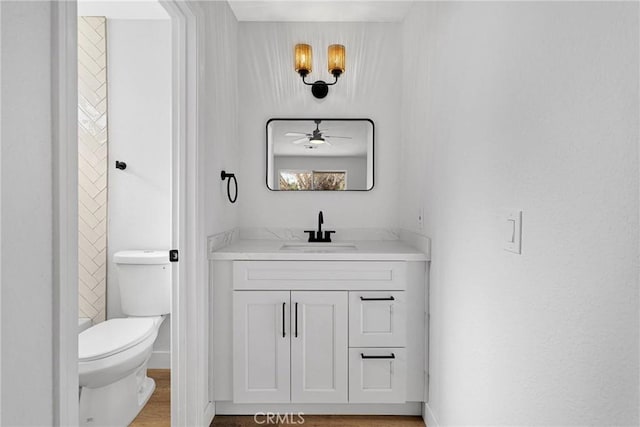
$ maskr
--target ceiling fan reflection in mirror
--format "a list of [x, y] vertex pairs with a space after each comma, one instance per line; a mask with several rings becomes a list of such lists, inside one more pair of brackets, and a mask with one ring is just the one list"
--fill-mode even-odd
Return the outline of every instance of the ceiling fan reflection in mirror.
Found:
[[324, 134], [328, 129], [319, 130], [319, 126], [322, 120], [314, 120], [317, 128], [310, 133], [290, 132], [285, 133], [285, 136], [291, 137], [292, 136], [299, 137], [303, 137], [298, 139], [290, 142], [294, 144], [300, 144], [306, 142], [312, 144], [319, 145], [323, 144], [332, 145], [328, 140], [337, 138], [342, 139], [353, 139], [347, 136], [342, 136], [326, 135]]

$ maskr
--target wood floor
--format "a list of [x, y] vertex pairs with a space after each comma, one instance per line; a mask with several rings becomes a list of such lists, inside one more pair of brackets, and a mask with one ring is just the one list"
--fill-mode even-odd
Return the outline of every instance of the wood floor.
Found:
[[130, 425], [130, 427], [171, 427], [170, 402], [170, 369], [148, 369], [147, 375], [156, 381], [156, 389], [146, 405], [140, 413]]
[[[253, 416], [216, 416], [210, 427], [249, 427], [253, 426], [272, 427], [290, 426], [313, 427], [424, 427], [423, 421], [420, 417], [400, 416], [371, 416], [305, 415], [304, 422], [295, 416], [287, 422], [278, 422], [274, 420], [270, 423], [263, 417], [258, 417], [257, 424]], [[148, 369], [148, 376], [154, 379], [156, 383], [156, 388], [150, 400], [133, 422], [130, 427], [171, 427], [170, 412], [170, 369]]]
[[257, 424], [253, 416], [216, 416], [210, 427], [248, 427], [253, 426], [272, 427], [289, 426], [312, 427], [424, 427], [425, 425], [421, 417], [403, 416], [349, 416], [327, 415], [305, 415], [303, 421], [296, 417], [290, 418], [290, 422], [278, 423], [274, 420], [269, 424], [263, 416], [258, 417]]

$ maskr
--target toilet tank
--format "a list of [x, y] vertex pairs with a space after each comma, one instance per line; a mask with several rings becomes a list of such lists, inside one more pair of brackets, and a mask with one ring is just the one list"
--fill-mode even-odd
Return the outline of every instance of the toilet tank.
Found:
[[132, 316], [156, 316], [170, 313], [171, 301], [171, 289], [172, 277], [168, 251], [138, 250], [129, 250], [115, 253], [114, 258], [119, 286], [122, 310], [125, 315]]

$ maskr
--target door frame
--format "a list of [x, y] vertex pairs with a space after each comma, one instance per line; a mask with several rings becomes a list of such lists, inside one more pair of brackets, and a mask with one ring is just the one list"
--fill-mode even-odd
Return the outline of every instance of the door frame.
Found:
[[52, 2], [52, 52], [52, 139], [53, 171], [52, 175], [53, 215], [53, 320], [52, 330], [53, 360], [53, 424], [57, 426], [78, 425], [79, 417], [78, 390], [78, 205], [77, 94], [77, 5], [75, 1]]
[[172, 93], [173, 113], [172, 126], [173, 138], [172, 167], [173, 178], [172, 185], [173, 225], [172, 238], [174, 246], [180, 250], [180, 260], [173, 269], [174, 281], [172, 298], [171, 345], [171, 413], [172, 425], [208, 426], [213, 419], [215, 408], [209, 397], [208, 377], [207, 296], [208, 263], [206, 249], [206, 237], [204, 233], [204, 150], [201, 136], [204, 122], [200, 117], [204, 110], [201, 106], [204, 99], [198, 96], [200, 86], [204, 78], [201, 65], [203, 61], [201, 57], [204, 27], [204, 13], [198, 3], [181, 0], [158, 0], [170, 16], [172, 32]]
[[[202, 149], [199, 136], [201, 126], [198, 89], [202, 76], [199, 70], [199, 57], [203, 16], [202, 10], [195, 4], [178, 0], [159, 0], [170, 16], [172, 36], [172, 231], [173, 247], [180, 250], [180, 261], [173, 270], [171, 333], [171, 419], [172, 425], [208, 425], [214, 416], [214, 404], [209, 401], [207, 351], [206, 304], [204, 296], [207, 281], [206, 238], [200, 235], [203, 228], [203, 194], [204, 183]], [[78, 349], [78, 280], [77, 133], [77, 1], [52, 1], [52, 74], [53, 196], [53, 314], [52, 325], [53, 347], [53, 425], [60, 426], [78, 425], [79, 418], [77, 353]]]

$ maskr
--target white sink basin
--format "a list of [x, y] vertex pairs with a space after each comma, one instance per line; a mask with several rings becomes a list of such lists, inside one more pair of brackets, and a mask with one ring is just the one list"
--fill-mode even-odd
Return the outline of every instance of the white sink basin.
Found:
[[287, 243], [281, 246], [280, 250], [285, 251], [299, 252], [318, 253], [337, 252], [354, 251], [358, 249], [354, 244], [350, 243]]

